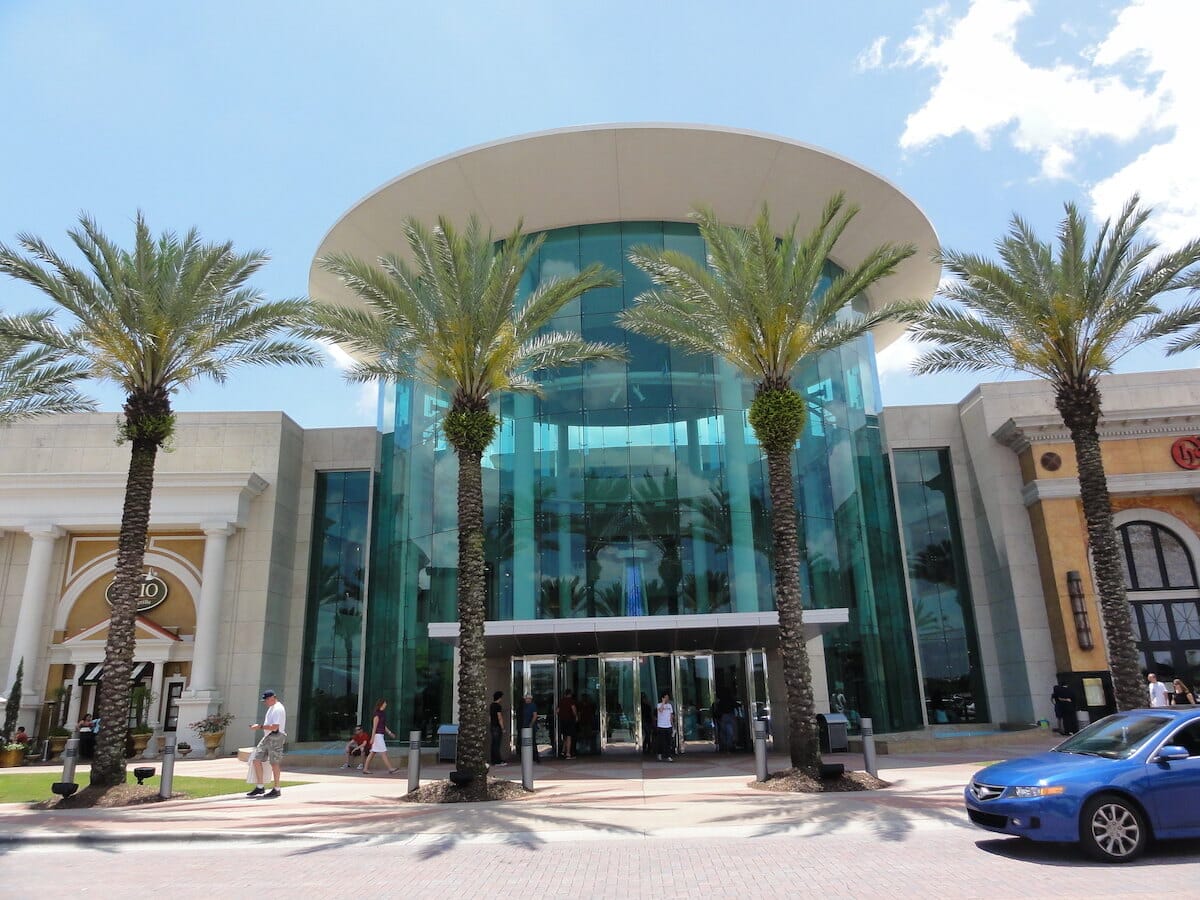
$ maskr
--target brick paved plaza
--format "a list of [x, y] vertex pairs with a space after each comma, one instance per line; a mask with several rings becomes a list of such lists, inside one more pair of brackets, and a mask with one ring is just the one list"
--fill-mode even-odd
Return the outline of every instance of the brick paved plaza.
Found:
[[[5, 884], [30, 884], [50, 870], [55, 893], [97, 895], [119, 888], [144, 896], [241, 898], [283, 892], [290, 898], [326, 897], [352, 890], [410, 897], [762, 897], [807, 896], [856, 897], [883, 893], [890, 897], [1099, 897], [1168, 893], [1173, 897], [1200, 896], [1200, 848], [1190, 842], [1158, 845], [1134, 866], [1094, 865], [1072, 847], [1050, 847], [992, 836], [966, 824], [959, 797], [963, 783], [982, 762], [1039, 748], [1021, 747], [881, 758], [881, 773], [894, 787], [870, 794], [795, 796], [749, 790], [748, 760], [697, 756], [675, 765], [627, 762], [571, 767], [562, 762], [539, 767], [539, 795], [526, 801], [465, 807], [421, 806], [396, 802], [404, 787], [403, 777], [375, 779], [327, 769], [290, 771], [287, 777], [312, 783], [287, 789], [280, 801], [247, 800], [238, 795], [120, 810], [45, 813], [0, 806], [0, 876]], [[246, 767], [235, 759], [188, 762], [178, 767], [187, 774], [238, 776]]]

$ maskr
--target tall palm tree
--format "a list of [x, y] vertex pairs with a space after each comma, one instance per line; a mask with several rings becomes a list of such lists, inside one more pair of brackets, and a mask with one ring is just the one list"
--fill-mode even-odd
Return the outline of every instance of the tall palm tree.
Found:
[[540, 395], [536, 372], [587, 361], [624, 358], [619, 348], [583, 340], [577, 335], [545, 330], [551, 318], [569, 302], [591, 289], [614, 284], [617, 276], [595, 264], [570, 277], [544, 281], [522, 304], [517, 297], [522, 276], [541, 246], [543, 238], [527, 239], [518, 227], [499, 243], [473, 218], [463, 232], [441, 217], [432, 231], [411, 217], [402, 228], [413, 262], [392, 254], [373, 263], [345, 255], [330, 255], [321, 264], [364, 301], [366, 309], [319, 305], [314, 335], [340, 344], [360, 360], [345, 373], [351, 381], [414, 379], [445, 391], [450, 401], [441, 426], [459, 461], [457, 502], [458, 532], [457, 608], [460, 625], [458, 693], [459, 708], [458, 771], [477, 777], [476, 791], [487, 771], [486, 749], [488, 742], [483, 634], [486, 604], [481, 458], [500, 422], [490, 409], [496, 395], [507, 392]]
[[105, 675], [99, 691], [98, 710], [102, 723], [91, 771], [91, 784], [106, 787], [125, 782], [124, 743], [130, 700], [129, 678], [133, 662], [136, 603], [142, 573], [157, 453], [175, 430], [171, 394], [207, 377], [222, 383], [233, 369], [248, 364], [316, 364], [321, 352], [292, 335], [309, 314], [307, 300], [269, 301], [247, 283], [268, 260], [263, 252], [235, 253], [231, 243], [203, 243], [195, 228], [181, 238], [168, 230], [155, 239], [140, 212], [136, 217], [133, 249], [117, 247], [86, 214], [68, 236], [86, 262], [86, 269], [75, 265], [33, 234], [17, 236], [24, 253], [0, 244], [0, 271], [40, 289], [71, 321], [60, 329], [48, 313], [6, 322], [13, 335], [72, 361], [82, 375], [117, 384], [126, 395], [119, 427], [120, 440], [130, 442], [131, 450], [119, 535], [110, 624], [105, 649]]
[[49, 348], [22, 339], [16, 335], [44, 323], [47, 313], [30, 313], [11, 317], [0, 317], [0, 425], [42, 415], [82, 412], [95, 409], [95, 402], [77, 392], [73, 383], [86, 375], [86, 365], [78, 360], [64, 359], [62, 354]]
[[1102, 413], [1099, 377], [1133, 348], [1200, 323], [1200, 303], [1194, 302], [1165, 313], [1160, 306], [1164, 294], [1193, 283], [1200, 256], [1200, 240], [1166, 253], [1140, 233], [1152, 210], [1141, 207], [1135, 194], [1115, 221], [1105, 221], [1092, 241], [1078, 208], [1068, 202], [1054, 245], [1039, 239], [1026, 221], [1014, 215], [1007, 234], [996, 243], [998, 262], [974, 254], [942, 249], [940, 260], [954, 277], [940, 289], [941, 299], [912, 318], [914, 336], [939, 345], [914, 361], [914, 372], [1016, 370], [1046, 380], [1074, 444], [1084, 513], [1117, 704], [1122, 710], [1145, 705], [1097, 427]]
[[850, 342], [909, 307], [897, 304], [862, 315], [849, 314], [850, 303], [915, 252], [913, 246], [884, 244], [870, 251], [859, 264], [823, 285], [827, 263], [837, 242], [858, 211], [840, 193], [829, 199], [812, 231], [798, 238], [796, 223], [780, 234], [772, 225], [765, 206], [749, 230], [722, 224], [711, 210], [700, 207], [694, 215], [707, 246], [707, 266], [679, 252], [640, 247], [632, 250], [629, 258], [649, 275], [656, 287], [638, 296], [634, 306], [621, 314], [620, 322], [631, 330], [691, 351], [723, 357], [756, 385], [748, 417], [768, 461], [776, 599], [789, 720], [790, 755], [794, 767], [815, 773], [820, 763], [809, 660], [804, 640], [793, 472], [793, 451], [806, 422], [807, 400], [792, 385], [798, 369], [806, 360]]

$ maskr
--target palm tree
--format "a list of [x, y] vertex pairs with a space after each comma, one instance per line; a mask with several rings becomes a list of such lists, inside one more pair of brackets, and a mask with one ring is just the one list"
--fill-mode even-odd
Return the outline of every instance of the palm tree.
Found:
[[136, 602], [142, 571], [157, 453], [176, 428], [170, 395], [206, 377], [223, 382], [232, 369], [249, 364], [315, 364], [321, 352], [303, 341], [290, 339], [308, 314], [308, 303], [300, 300], [267, 301], [247, 282], [268, 261], [264, 252], [235, 253], [230, 243], [205, 244], [194, 228], [181, 238], [168, 230], [155, 239], [139, 211], [132, 251], [116, 246], [86, 214], [68, 235], [88, 265], [80, 269], [34, 235], [18, 235], [24, 254], [0, 244], [0, 271], [40, 289], [72, 322], [61, 330], [47, 313], [5, 322], [12, 335], [71, 361], [82, 375], [120, 385], [126, 396], [119, 428], [120, 439], [132, 444], [119, 535], [110, 624], [105, 650], [105, 673], [97, 703], [102, 722], [91, 770], [91, 784], [104, 787], [125, 782], [124, 741], [130, 702], [129, 677], [133, 662]]
[[806, 422], [807, 399], [792, 386], [799, 367], [810, 358], [850, 342], [909, 307], [898, 303], [860, 316], [846, 309], [860, 295], [916, 251], [912, 246], [886, 244], [872, 250], [858, 265], [823, 284], [836, 242], [859, 210], [838, 193], [828, 201], [812, 231], [798, 238], [796, 223], [780, 235], [773, 229], [765, 206], [749, 230], [722, 224], [711, 210], [702, 207], [694, 213], [709, 253], [706, 266], [679, 252], [634, 247], [629, 258], [649, 275], [656, 287], [642, 294], [619, 320], [631, 330], [694, 352], [722, 356], [756, 385], [748, 417], [768, 462], [776, 599], [789, 718], [790, 755], [793, 766], [815, 774], [819, 766], [810, 666], [803, 635], [796, 511], [793, 484], [793, 451]]
[[42, 415], [82, 412], [94, 409], [94, 402], [80, 394], [73, 383], [86, 375], [86, 365], [78, 360], [64, 359], [61, 353], [22, 339], [17, 335], [44, 323], [47, 313], [30, 313], [11, 317], [0, 317], [0, 425]]
[[1200, 303], [1193, 302], [1165, 314], [1159, 305], [1164, 294], [1190, 284], [1188, 271], [1200, 261], [1200, 240], [1161, 255], [1157, 243], [1143, 239], [1140, 233], [1151, 212], [1134, 195], [1115, 221], [1106, 221], [1092, 241], [1078, 209], [1068, 202], [1054, 245], [1040, 240], [1026, 221], [1014, 215], [1007, 234], [997, 242], [998, 263], [973, 254], [943, 249], [939, 259], [954, 277], [939, 290], [943, 300], [912, 316], [914, 336], [939, 345], [914, 361], [914, 372], [1016, 370], [1047, 380], [1074, 444], [1084, 513], [1117, 704], [1125, 710], [1145, 703], [1097, 428], [1102, 412], [1098, 378], [1134, 347], [1200, 323]]
[[595, 360], [624, 358], [622, 351], [608, 345], [584, 341], [577, 335], [545, 330], [551, 318], [569, 302], [593, 288], [615, 284], [616, 276], [595, 264], [568, 278], [544, 281], [522, 304], [517, 301], [521, 278], [542, 244], [542, 237], [526, 239], [518, 226], [499, 244], [474, 218], [461, 233], [442, 217], [432, 231], [410, 217], [403, 228], [413, 263], [392, 255], [371, 263], [341, 253], [320, 261], [366, 303], [366, 309], [320, 305], [313, 336], [338, 342], [360, 360], [345, 373], [350, 381], [414, 379], [445, 391], [450, 401], [441, 426], [459, 461], [457, 507], [459, 535], [457, 602], [460, 626], [458, 694], [459, 704], [458, 771], [484, 781], [488, 740], [483, 633], [486, 603], [481, 459], [500, 422], [490, 408], [495, 397], [503, 392], [541, 394], [534, 374], [543, 370]]

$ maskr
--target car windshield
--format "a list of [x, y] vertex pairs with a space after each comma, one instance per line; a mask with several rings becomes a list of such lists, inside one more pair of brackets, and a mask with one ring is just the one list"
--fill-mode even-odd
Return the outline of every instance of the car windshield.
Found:
[[1055, 752], [1095, 755], [1116, 759], [1128, 758], [1156, 732], [1171, 720], [1166, 716], [1117, 714], [1103, 719], [1091, 725], [1054, 748]]

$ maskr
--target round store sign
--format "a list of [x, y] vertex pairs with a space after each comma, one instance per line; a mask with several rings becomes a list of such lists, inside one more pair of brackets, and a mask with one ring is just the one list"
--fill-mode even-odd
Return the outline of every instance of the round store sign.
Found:
[[[168, 595], [168, 586], [159, 576], [149, 574], [144, 576], [139, 586], [139, 592], [136, 603], [136, 609], [139, 614], [153, 609], [164, 602]], [[113, 598], [115, 583], [115, 578], [105, 590], [105, 598], [109, 605], [113, 605]]]

